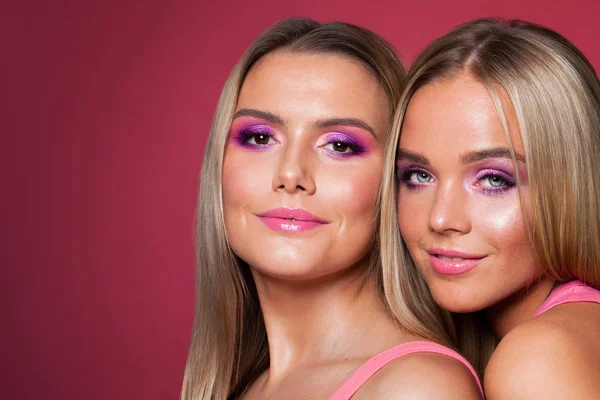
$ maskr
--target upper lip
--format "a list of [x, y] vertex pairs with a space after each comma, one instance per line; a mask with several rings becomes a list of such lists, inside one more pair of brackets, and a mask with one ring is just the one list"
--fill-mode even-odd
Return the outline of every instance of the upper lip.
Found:
[[255, 215], [259, 217], [274, 218], [286, 219], [290, 220], [303, 221], [307, 221], [325, 224], [329, 222], [307, 211], [300, 208], [290, 208], [283, 207], [279, 208], [273, 209]]
[[426, 252], [433, 256], [441, 256], [451, 258], [474, 259], [480, 259], [485, 257], [485, 255], [472, 254], [456, 250], [435, 248], [433, 249], [428, 249]]

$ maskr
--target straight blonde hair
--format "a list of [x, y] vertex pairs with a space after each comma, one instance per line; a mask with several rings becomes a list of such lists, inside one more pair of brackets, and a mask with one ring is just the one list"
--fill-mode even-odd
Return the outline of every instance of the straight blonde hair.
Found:
[[[282, 21], [264, 32], [249, 48], [235, 67], [227, 80], [218, 103], [203, 161], [197, 213], [197, 270], [195, 319], [182, 388], [181, 398], [185, 400], [212, 400], [238, 397], [270, 365], [266, 332], [255, 286], [247, 265], [233, 253], [227, 241], [223, 215], [222, 170], [224, 151], [239, 92], [245, 77], [256, 62], [266, 55], [277, 51], [337, 54], [358, 62], [377, 79], [388, 98], [390, 121], [404, 86], [404, 71], [391, 46], [377, 35], [361, 27], [339, 22], [319, 23], [309, 19], [297, 18]], [[436, 320], [426, 324], [421, 323], [418, 316], [408, 315], [403, 307], [403, 293], [386, 292], [387, 304], [399, 322], [410, 330], [439, 342], [448, 341]], [[375, 256], [371, 263], [370, 277], [374, 275], [383, 288], [379, 261]], [[394, 275], [386, 271], [385, 276]], [[379, 254], [375, 248], [373, 255]]]
[[[505, 131], [517, 173], [515, 155], [507, 121], [507, 111], [514, 114], [524, 146], [530, 192], [528, 201], [531, 218], [527, 220], [528, 237], [539, 267], [543, 274], [560, 282], [578, 279], [596, 288], [600, 288], [600, 182], [600, 84], [592, 66], [576, 47], [556, 32], [532, 23], [513, 20], [481, 19], [464, 24], [430, 44], [414, 62], [407, 76], [408, 83], [396, 113], [385, 162], [381, 219], [382, 238], [389, 238], [381, 244], [387, 255], [382, 258], [383, 264], [396, 263], [402, 270], [398, 279], [402, 290], [421, 290], [424, 283], [399, 234], [397, 209], [398, 182], [395, 176], [396, 153], [405, 113], [412, 96], [423, 86], [439, 80], [449, 80], [461, 73], [469, 73], [488, 88]], [[453, 314], [456, 345], [482, 375], [497, 341], [482, 313]], [[431, 301], [431, 294], [426, 294], [426, 302]], [[525, 202], [521, 196], [522, 211]]]

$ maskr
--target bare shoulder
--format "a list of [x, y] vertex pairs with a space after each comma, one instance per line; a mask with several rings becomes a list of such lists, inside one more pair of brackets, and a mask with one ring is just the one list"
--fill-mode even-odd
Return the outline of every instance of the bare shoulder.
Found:
[[600, 306], [587, 303], [575, 303], [563, 305], [515, 328], [503, 338], [493, 355], [486, 370], [484, 386], [488, 400], [519, 399], [581, 399], [596, 398], [600, 392], [600, 343], [597, 339], [600, 335]]
[[479, 389], [475, 378], [466, 366], [457, 360], [440, 354], [432, 353], [416, 353], [403, 356], [389, 363], [369, 379], [354, 396], [352, 400], [369, 399], [385, 400], [390, 399], [420, 399], [460, 400], [481, 399]]

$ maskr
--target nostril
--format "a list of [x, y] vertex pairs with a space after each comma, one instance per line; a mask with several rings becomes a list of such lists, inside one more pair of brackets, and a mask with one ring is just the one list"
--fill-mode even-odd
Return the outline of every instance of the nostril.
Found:
[[289, 193], [300, 192], [311, 194], [315, 192], [315, 183], [309, 173], [303, 170], [292, 173], [286, 173], [280, 172], [275, 175], [272, 181], [272, 189], [276, 191], [280, 191]]

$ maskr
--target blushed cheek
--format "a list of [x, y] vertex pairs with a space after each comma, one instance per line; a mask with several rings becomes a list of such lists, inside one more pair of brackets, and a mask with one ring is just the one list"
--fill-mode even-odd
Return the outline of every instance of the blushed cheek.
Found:
[[236, 226], [235, 221], [236, 208], [238, 208], [239, 196], [239, 192], [238, 188], [240, 180], [238, 178], [236, 169], [231, 167], [227, 162], [224, 162], [223, 169], [222, 191], [223, 193], [223, 207], [225, 227], [229, 240], [235, 240], [236, 235], [235, 228], [232, 232], [232, 228]]
[[223, 205], [226, 228], [229, 234], [235, 234], [231, 228], [242, 228], [246, 226], [247, 213], [253, 211], [264, 211], [252, 209], [257, 207], [257, 199], [264, 198], [265, 194], [265, 183], [267, 186], [267, 191], [270, 187], [269, 182], [265, 182], [265, 171], [262, 171], [260, 166], [253, 165], [252, 158], [244, 157], [232, 151], [233, 154], [226, 154], [223, 166], [223, 178], [222, 182], [223, 198]]
[[427, 222], [426, 207], [413, 201], [405, 200], [399, 200], [397, 210], [399, 228], [403, 239], [411, 251], [417, 244], [420, 236], [427, 230]]
[[378, 198], [381, 176], [381, 170], [377, 168], [368, 173], [369, 168], [366, 168], [344, 176], [337, 175], [337, 179], [331, 179], [327, 189], [330, 194], [332, 204], [349, 217], [353, 219], [354, 223], [367, 221], [368, 224], [375, 224], [376, 208]]
[[231, 157], [225, 157], [223, 168], [222, 190], [223, 192], [223, 204], [224, 210], [226, 217], [236, 206], [240, 200], [244, 198], [244, 193], [245, 180], [239, 167], [231, 159]]
[[226, 209], [234, 207], [238, 207], [244, 202], [248, 202], [252, 197], [253, 189], [257, 182], [250, 179], [248, 171], [239, 168], [224, 168], [223, 173], [223, 196], [224, 208]]
[[515, 246], [521, 247], [523, 243], [528, 243], [521, 206], [517, 194], [510, 197], [491, 202], [482, 202], [480, 205], [471, 207], [473, 227], [478, 233], [487, 239], [490, 244], [500, 250], [510, 251], [510, 247]]

